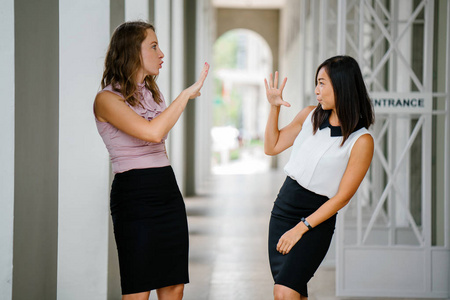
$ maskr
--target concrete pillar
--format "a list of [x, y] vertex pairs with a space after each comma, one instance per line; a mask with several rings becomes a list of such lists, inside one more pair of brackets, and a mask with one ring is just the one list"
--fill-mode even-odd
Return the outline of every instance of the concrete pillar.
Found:
[[147, 0], [148, 4], [148, 21], [152, 24], [154, 24], [155, 14], [155, 0]]
[[125, 0], [110, 0], [110, 32], [111, 36], [116, 28], [125, 21]]
[[[72, 1], [68, 0], [59, 0], [60, 19], [59, 30], [60, 61], [59, 70], [59, 170], [58, 181], [59, 185], [58, 242], [58, 300], [80, 299], [103, 300], [107, 298], [107, 266], [109, 202], [109, 165], [107, 151], [96, 129], [93, 113], [93, 101], [99, 89], [105, 55], [109, 39], [110, 1], [106, 0], [93, 1], [87, 0]], [[36, 299], [34, 296], [27, 299]]]
[[163, 95], [168, 105], [171, 101], [171, 82], [170, 78], [171, 74], [171, 10], [171, 1], [163, 0], [154, 0], [155, 4], [154, 9], [154, 22], [156, 33], [159, 43], [160, 48], [165, 55], [163, 67], [160, 71], [157, 81], [158, 86]]
[[[155, 0], [154, 23], [161, 50], [165, 53], [164, 63], [157, 80], [158, 85], [168, 105], [174, 100], [185, 87], [184, 72], [184, 31], [183, 27], [184, 13], [184, 0], [174, 0], [170, 1], [164, 0]], [[185, 117], [183, 113], [177, 123], [169, 134], [169, 138], [166, 142], [169, 158], [174, 171], [181, 191], [184, 192], [184, 141], [184, 129]]]
[[[185, 87], [185, 69], [184, 65], [185, 61], [184, 52], [185, 54], [184, 29], [184, 0], [172, 0], [171, 11], [171, 49], [170, 56], [166, 57], [165, 61], [170, 60], [171, 62], [171, 100], [175, 99]], [[185, 140], [186, 110], [181, 116], [176, 124], [171, 131], [169, 135], [170, 142], [169, 147], [169, 157], [175, 173], [180, 190], [185, 194], [185, 146], [186, 138]], [[188, 106], [192, 104], [188, 102]]]
[[[212, 121], [212, 109], [213, 87], [213, 67], [212, 65], [208, 76], [202, 89], [202, 96], [197, 99], [198, 104], [195, 105], [195, 182], [196, 193], [210, 177], [211, 146], [211, 138], [210, 133]], [[196, 78], [200, 74], [204, 62], [212, 63], [212, 55], [211, 51], [213, 42], [216, 35], [215, 29], [216, 29], [215, 19], [212, 14], [214, 10], [210, 0], [198, 0], [196, 3], [196, 33], [195, 70]]]
[[5, 41], [0, 44], [0, 85], [0, 97], [2, 105], [0, 112], [0, 138], [2, 145], [0, 148], [0, 165], [3, 167], [0, 173], [0, 231], [0, 257], [0, 299], [11, 299], [12, 295], [13, 229], [14, 193], [14, 103], [14, 91], [15, 87], [14, 72], [14, 0], [4, 0], [0, 11], [0, 40]]
[[[195, 158], [196, 149], [201, 147], [203, 145], [196, 145], [196, 131], [195, 129], [197, 125], [195, 121], [196, 117], [196, 112], [197, 100], [201, 101], [203, 99], [195, 99], [189, 103], [185, 111], [185, 128], [184, 133], [185, 137], [185, 153], [184, 158], [185, 164], [185, 171], [184, 175], [185, 181], [185, 195], [190, 196], [195, 195], [196, 191], [195, 187], [196, 171], [196, 156]], [[193, 83], [197, 80], [196, 75], [196, 65], [201, 63], [196, 61], [196, 40], [197, 36], [196, 27], [196, 0], [186, 0], [184, 16], [185, 59], [185, 75], [186, 82], [185, 87]], [[206, 157], [201, 159], [208, 159]]]
[[[110, 216], [108, 222], [109, 226], [108, 243], [108, 268], [107, 291], [107, 300], [121, 300], [120, 274], [117, 249], [115, 241], [114, 234], [113, 226], [111, 217]], [[116, 28], [125, 21], [125, 0], [110, 0], [110, 30], [111, 36]], [[113, 174], [110, 170], [110, 182], [112, 182]]]
[[59, 7], [57, 0], [46, 0], [38, 1], [16, 0], [14, 4], [15, 32], [15, 142], [14, 203], [13, 293], [13, 299], [56, 299], [57, 265], [58, 209], [58, 135], [59, 103]]
[[135, 21], [139, 20], [146, 21], [146, 23], [149, 19], [149, 1], [147, 0], [125, 0], [125, 20], [128, 21]]

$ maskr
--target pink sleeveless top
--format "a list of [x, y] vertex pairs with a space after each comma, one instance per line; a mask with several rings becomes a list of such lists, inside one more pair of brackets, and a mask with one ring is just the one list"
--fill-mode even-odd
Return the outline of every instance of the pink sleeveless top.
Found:
[[[138, 169], [162, 167], [170, 165], [165, 146], [166, 135], [160, 143], [147, 142], [131, 136], [121, 131], [109, 123], [105, 122], [101, 122], [95, 118], [98, 131], [104, 142], [109, 153], [112, 165], [112, 169], [114, 173], [121, 173], [133, 169]], [[151, 92], [145, 88], [143, 84], [139, 84], [137, 94], [142, 105], [138, 105], [134, 107], [125, 102], [127, 105], [139, 115], [149, 121], [158, 116], [167, 107], [164, 100], [158, 105], [154, 100]], [[119, 92], [113, 90], [110, 84], [101, 91], [110, 91], [124, 98]]]

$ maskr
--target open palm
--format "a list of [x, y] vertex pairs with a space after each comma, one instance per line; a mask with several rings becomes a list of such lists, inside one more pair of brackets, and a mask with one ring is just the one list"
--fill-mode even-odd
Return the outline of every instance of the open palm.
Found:
[[266, 91], [266, 96], [268, 100], [269, 103], [273, 106], [279, 106], [283, 105], [287, 107], [291, 107], [289, 103], [283, 100], [282, 95], [283, 90], [285, 86], [287, 79], [288, 78], [284, 78], [284, 79], [279, 89], [278, 86], [278, 72], [275, 72], [275, 79], [273, 79], [273, 75], [271, 73], [270, 76], [269, 83], [265, 78], [264, 80]]
[[208, 63], [205, 63], [198, 80], [193, 84], [189, 87], [184, 90], [187, 92], [189, 99], [193, 99], [200, 96], [201, 95], [200, 91], [203, 86], [205, 80], [208, 74], [209, 68], [210, 67]]

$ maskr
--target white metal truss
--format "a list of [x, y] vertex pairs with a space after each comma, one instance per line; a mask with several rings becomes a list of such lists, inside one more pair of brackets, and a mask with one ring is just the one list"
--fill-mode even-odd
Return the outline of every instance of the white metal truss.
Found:
[[[434, 106], [430, 111], [412, 114], [408, 113], [377, 113], [373, 132], [375, 140], [375, 152], [372, 167], [354, 199], [339, 215], [337, 242], [337, 293], [341, 296], [365, 296], [450, 298], [450, 290], [450, 103], [450, 1], [445, 2], [447, 14], [446, 32], [446, 36], [438, 36], [446, 39], [446, 59], [438, 64], [445, 64], [445, 89], [433, 90], [433, 46], [437, 37], [434, 32], [434, 15], [436, 0], [328, 0], [312, 1], [302, 0], [301, 24], [302, 38], [313, 38], [312, 48], [308, 49], [305, 42], [303, 66], [317, 65], [330, 56], [341, 54], [351, 55], [358, 60], [370, 93], [381, 92], [389, 93], [412, 92], [429, 94]], [[433, 200], [443, 204], [443, 242], [439, 244], [433, 243], [432, 235], [436, 228], [432, 204], [434, 188], [432, 174], [433, 147], [441, 147], [444, 154], [437, 163], [443, 165], [443, 197]], [[433, 142], [432, 136], [436, 131], [436, 116], [444, 118], [442, 142]], [[415, 51], [420, 52], [420, 63], [413, 64], [412, 57]], [[412, 38], [418, 39], [422, 47], [412, 50]], [[412, 167], [413, 157], [417, 158], [416, 170]], [[422, 33], [413, 31], [419, 27], [423, 29]], [[305, 79], [304, 86], [312, 83]]]

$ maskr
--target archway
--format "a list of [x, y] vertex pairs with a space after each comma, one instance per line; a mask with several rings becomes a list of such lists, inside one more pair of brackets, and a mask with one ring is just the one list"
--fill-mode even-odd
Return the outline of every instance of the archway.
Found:
[[258, 34], [253, 31], [245, 29], [234, 29], [225, 33], [217, 39], [213, 46], [214, 80], [213, 122], [211, 131], [212, 145], [212, 174], [237, 174], [263, 172], [270, 168], [270, 158], [264, 155], [263, 148], [264, 131], [267, 118], [268, 106], [266, 102], [263, 79], [271, 72], [273, 61], [271, 49], [266, 41]]

